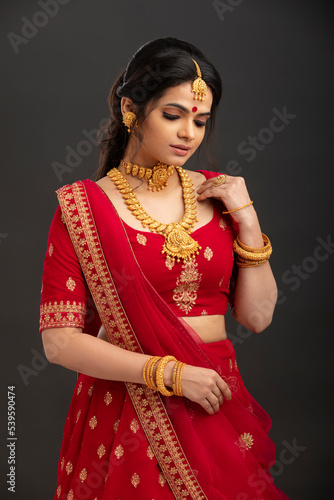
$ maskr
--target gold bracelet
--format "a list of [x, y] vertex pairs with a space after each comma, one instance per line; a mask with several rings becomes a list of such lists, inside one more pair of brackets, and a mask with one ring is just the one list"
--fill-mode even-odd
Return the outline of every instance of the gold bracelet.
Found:
[[159, 390], [154, 380], [153, 374], [155, 366], [160, 361], [161, 357], [157, 356], [154, 356], [148, 365], [147, 372], [147, 383], [148, 387], [155, 391]]
[[147, 382], [146, 371], [148, 363], [152, 360], [153, 356], [151, 356], [151, 357], [147, 359], [144, 365], [143, 370], [143, 378], [146, 385], [148, 385]]
[[252, 261], [244, 259], [236, 259], [236, 263], [238, 267], [247, 268], [252, 267], [256, 267], [264, 264], [269, 260], [267, 259], [255, 261]]
[[238, 245], [243, 249], [247, 251], [259, 253], [261, 253], [271, 248], [271, 243], [268, 237], [263, 233], [261, 233], [264, 245], [263, 247], [254, 247], [248, 246], [241, 242], [239, 238], [239, 234], [236, 238]]
[[182, 377], [182, 373], [185, 365], [185, 363], [180, 361], [176, 361], [175, 381], [173, 379], [173, 390], [176, 396], [183, 396], [181, 384]]
[[160, 393], [165, 396], [170, 396], [174, 395], [174, 391], [172, 390], [168, 390], [165, 385], [163, 379], [164, 370], [167, 364], [171, 361], [177, 361], [175, 357], [173, 356], [166, 356], [159, 360], [159, 361], [156, 372], [156, 384]]
[[262, 252], [253, 252], [247, 251], [242, 248], [238, 245], [237, 240], [234, 240], [233, 245], [233, 249], [235, 253], [236, 253], [243, 258], [247, 260], [255, 261], [268, 259], [272, 253], [272, 249], [271, 247], [268, 249]]
[[250, 202], [242, 206], [231, 210], [221, 212], [223, 213], [221, 214], [229, 214], [235, 212], [244, 208], [254, 203], [252, 202], [254, 201], [250, 201]]

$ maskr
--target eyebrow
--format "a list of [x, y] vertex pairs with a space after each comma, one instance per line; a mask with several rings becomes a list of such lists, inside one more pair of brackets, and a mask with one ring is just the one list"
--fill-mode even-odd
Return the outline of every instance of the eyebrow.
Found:
[[[171, 106], [176, 107], [186, 112], [187, 113], [189, 113], [189, 110], [183, 106], [179, 104], [175, 103], [169, 103], [164, 105], [165, 106]], [[207, 112], [203, 113], [199, 113], [200, 116], [207, 115], [205, 116], [210, 116], [211, 113], [210, 112]]]

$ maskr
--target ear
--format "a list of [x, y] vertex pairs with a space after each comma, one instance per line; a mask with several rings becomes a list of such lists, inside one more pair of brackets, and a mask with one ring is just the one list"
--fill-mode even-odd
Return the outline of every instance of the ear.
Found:
[[126, 112], [130, 111], [134, 112], [135, 105], [131, 99], [127, 97], [122, 97], [121, 100], [121, 111], [123, 115]]

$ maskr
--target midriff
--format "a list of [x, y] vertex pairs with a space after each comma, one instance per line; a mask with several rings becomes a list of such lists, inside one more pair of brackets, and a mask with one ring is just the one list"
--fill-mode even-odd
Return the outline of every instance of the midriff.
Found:
[[203, 316], [193, 316], [181, 317], [197, 334], [205, 343], [216, 342], [224, 340], [228, 337], [227, 336], [225, 325], [225, 315], [205, 315]]

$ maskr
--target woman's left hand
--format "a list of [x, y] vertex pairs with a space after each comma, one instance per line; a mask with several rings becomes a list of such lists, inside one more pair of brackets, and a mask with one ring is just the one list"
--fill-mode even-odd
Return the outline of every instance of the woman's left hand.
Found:
[[[206, 180], [197, 190], [198, 196], [196, 201], [201, 201], [211, 197], [220, 200], [225, 206], [227, 211], [243, 206], [251, 201], [244, 178], [237, 176], [227, 176], [225, 182], [219, 186], [215, 186], [213, 182], [217, 177]], [[247, 218], [249, 218], [250, 213], [255, 214], [254, 208], [250, 205], [244, 209], [231, 213], [231, 215], [236, 222], [240, 223]], [[252, 211], [247, 209], [252, 208]]]

